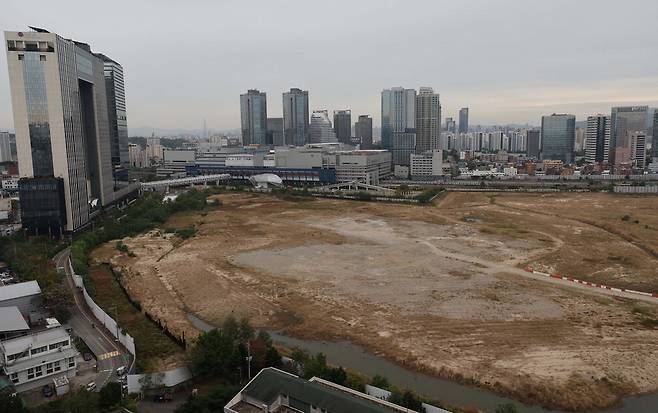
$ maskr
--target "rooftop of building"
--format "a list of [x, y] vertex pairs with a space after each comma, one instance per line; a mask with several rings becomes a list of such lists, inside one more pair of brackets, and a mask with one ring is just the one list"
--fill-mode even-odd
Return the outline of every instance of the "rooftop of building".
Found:
[[0, 333], [4, 333], [8, 332], [17, 331], [29, 330], [29, 327], [27, 323], [20, 312], [17, 307], [11, 306], [13, 307], [0, 307]]
[[7, 354], [14, 354], [22, 352], [28, 349], [42, 346], [49, 343], [70, 339], [69, 333], [62, 327], [53, 328], [41, 331], [28, 335], [10, 339], [0, 342], [0, 352]]
[[[42, 365], [45, 363], [55, 360], [61, 360], [66, 358], [75, 357], [79, 354], [74, 348], [67, 348], [60, 351], [52, 353], [47, 353], [40, 356], [28, 358], [21, 358], [5, 365], [4, 369], [8, 375], [22, 371], [26, 369]], [[63, 370], [67, 370], [67, 366], [61, 366]]]
[[24, 282], [0, 287], [0, 302], [18, 298], [41, 294], [41, 290], [36, 280]]
[[370, 396], [324, 381], [314, 379], [310, 381], [274, 368], [266, 368], [261, 371], [241, 392], [253, 399], [269, 404], [276, 400], [279, 395], [284, 394], [314, 406], [318, 409], [322, 409], [335, 413], [350, 413], [354, 412], [367, 413], [398, 413], [406, 410], [390, 403], [376, 399]]

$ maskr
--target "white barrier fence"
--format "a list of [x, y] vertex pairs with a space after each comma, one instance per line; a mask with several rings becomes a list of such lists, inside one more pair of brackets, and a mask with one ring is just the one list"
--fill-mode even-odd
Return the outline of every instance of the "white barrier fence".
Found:
[[144, 391], [165, 388], [171, 388], [191, 380], [192, 375], [189, 369], [186, 366], [167, 371], [149, 374], [132, 374], [127, 376], [128, 393], [141, 393]]
[[636, 186], [626, 186], [618, 185], [614, 187], [614, 193], [636, 193], [640, 194], [653, 193], [658, 193], [658, 185]]
[[131, 353], [135, 360], [136, 354], [134, 340], [131, 336], [118, 328], [115, 320], [108, 315], [94, 302], [85, 289], [82, 277], [74, 272], [73, 268], [69, 259], [68, 264], [70, 268], [74, 283], [77, 287], [81, 288], [86, 303], [91, 310], [97, 320], [106, 327], [109, 332]]

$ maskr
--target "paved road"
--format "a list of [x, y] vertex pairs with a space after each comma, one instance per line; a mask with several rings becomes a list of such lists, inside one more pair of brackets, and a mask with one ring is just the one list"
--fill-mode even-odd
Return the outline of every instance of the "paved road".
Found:
[[97, 358], [97, 374], [94, 380], [97, 385], [97, 391], [109, 382], [117, 380], [116, 368], [122, 366], [130, 366], [131, 356], [114, 338], [93, 315], [85, 303], [82, 292], [74, 285], [68, 261], [70, 252], [68, 248], [55, 255], [54, 260], [57, 267], [62, 269], [66, 275], [66, 282], [74, 296], [75, 306], [72, 310], [72, 316], [68, 323], [72, 328], [75, 334], [83, 339]]

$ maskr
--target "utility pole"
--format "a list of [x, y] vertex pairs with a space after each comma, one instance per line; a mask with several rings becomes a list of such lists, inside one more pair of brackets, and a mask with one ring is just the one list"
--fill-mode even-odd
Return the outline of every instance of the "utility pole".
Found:
[[248, 364], [248, 382], [251, 378], [251, 372], [250, 365], [252, 358], [251, 354], [250, 353], [250, 344], [248, 340], [246, 344], [247, 350], [247, 354], [246, 360]]

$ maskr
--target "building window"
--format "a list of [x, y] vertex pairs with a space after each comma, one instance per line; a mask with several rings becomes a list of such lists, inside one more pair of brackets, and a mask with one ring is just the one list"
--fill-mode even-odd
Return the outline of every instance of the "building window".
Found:
[[33, 355], [41, 353], [47, 351], [48, 347], [49, 346], [43, 346], [41, 347], [35, 348], [31, 350], [31, 355]]
[[60, 371], [61, 369], [60, 365], [60, 361], [56, 361], [53, 363], [54, 367], [54, 371]]
[[46, 366], [46, 374], [52, 374], [53, 372], [53, 363], [47, 363]]
[[12, 373], [10, 376], [11, 381], [15, 384], [17, 384], [19, 382], [18, 373]]
[[33, 379], [35, 377], [34, 374], [34, 370], [33, 368], [29, 368], [27, 371], [28, 374], [27, 375], [28, 380], [31, 379]]
[[75, 368], [75, 361], [74, 357], [72, 357], [68, 359], [68, 363], [69, 367], [73, 368], [74, 366]]
[[18, 54], [18, 60], [20, 61], [24, 60], [24, 55], [22, 54]]
[[40, 61], [46, 61], [47, 59], [46, 60], [46, 55], [40, 55]]
[[36, 366], [35, 369], [35, 373], [36, 377], [39, 377], [43, 375], [42, 366]]

